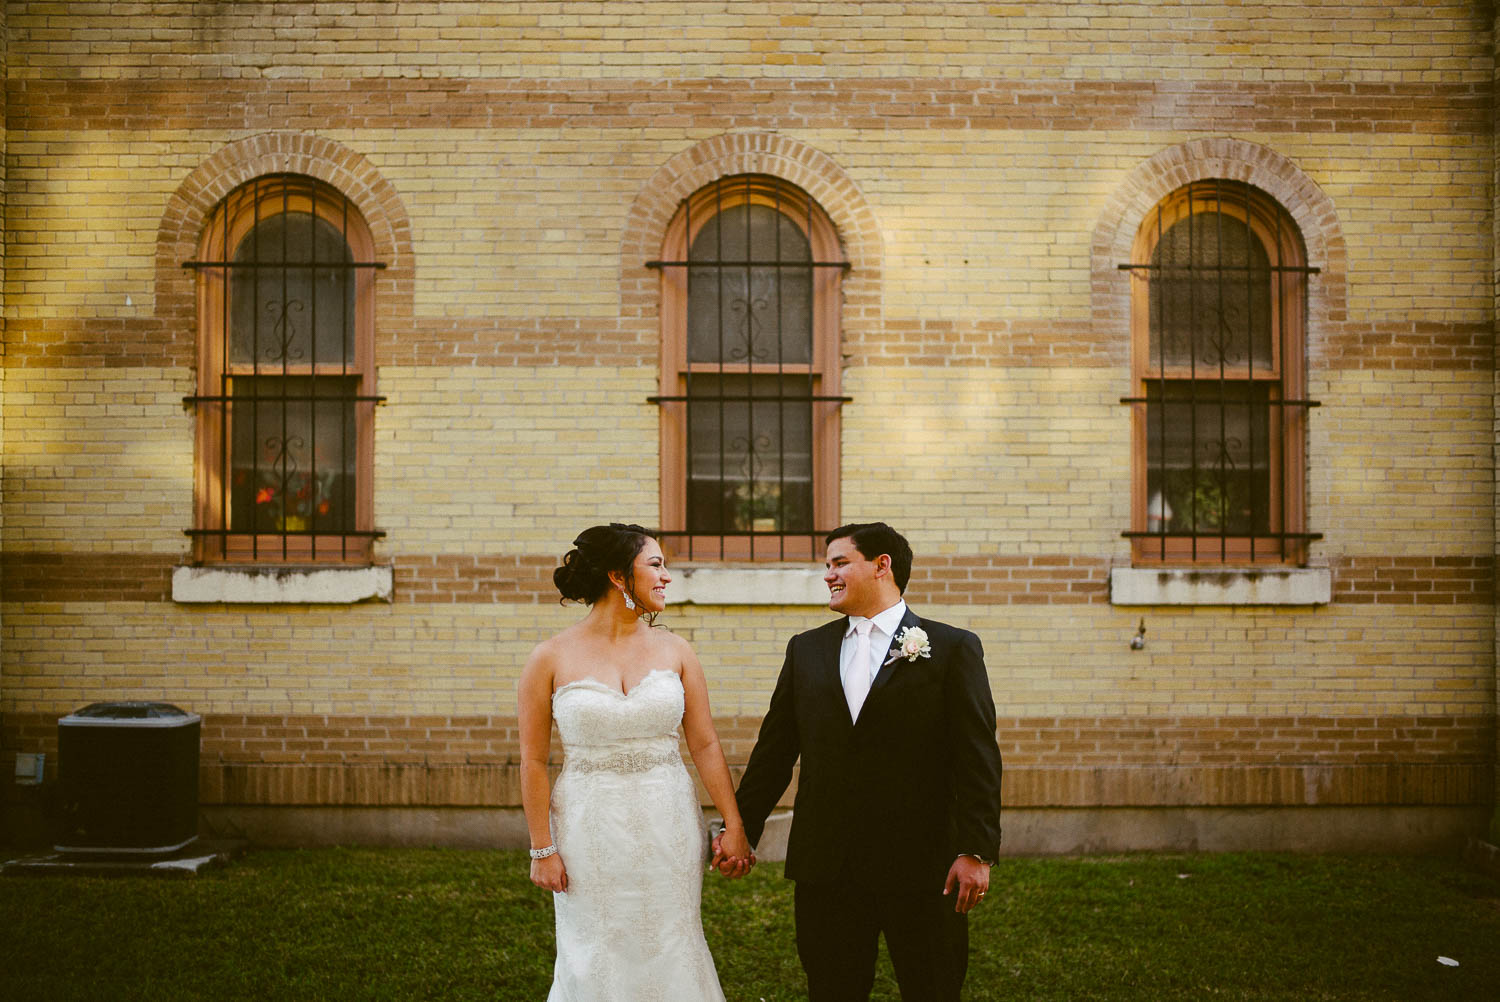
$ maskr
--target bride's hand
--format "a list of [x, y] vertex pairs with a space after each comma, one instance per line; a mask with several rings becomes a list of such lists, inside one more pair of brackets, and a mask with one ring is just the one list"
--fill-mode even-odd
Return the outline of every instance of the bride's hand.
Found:
[[556, 892], [566, 892], [568, 883], [566, 870], [560, 855], [554, 854], [544, 858], [531, 861], [530, 878], [533, 883], [542, 888]]
[[732, 879], [744, 876], [756, 862], [755, 857], [742, 826], [732, 829], [727, 829], [714, 839], [714, 861], [709, 865], [718, 869], [721, 874]]
[[749, 860], [754, 856], [743, 828], [726, 830], [721, 841], [721, 850], [724, 855], [736, 860]]

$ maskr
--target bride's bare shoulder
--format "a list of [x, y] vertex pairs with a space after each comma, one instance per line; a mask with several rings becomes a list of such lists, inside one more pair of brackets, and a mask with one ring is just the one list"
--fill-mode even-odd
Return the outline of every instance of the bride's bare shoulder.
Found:
[[688, 645], [688, 641], [680, 635], [667, 627], [658, 626], [650, 629], [647, 634], [653, 643], [662, 646], [670, 646], [675, 647]]
[[654, 629], [651, 634], [652, 641], [656, 652], [678, 664], [695, 657], [691, 644], [684, 637], [665, 629]]
[[569, 646], [568, 634], [571, 628], [542, 640], [533, 648], [522, 671], [532, 673], [540, 672], [550, 675], [565, 658], [565, 653]]

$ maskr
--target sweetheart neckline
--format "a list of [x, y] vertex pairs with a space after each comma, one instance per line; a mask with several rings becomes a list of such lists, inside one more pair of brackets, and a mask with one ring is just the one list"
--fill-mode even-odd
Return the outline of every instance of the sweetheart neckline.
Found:
[[560, 694], [573, 687], [595, 687], [611, 694], [621, 699], [627, 699], [643, 686], [654, 675], [663, 674], [678, 677], [676, 672], [669, 669], [651, 669], [640, 680], [627, 691], [623, 691], [598, 679], [591, 677], [586, 677], [565, 683], [554, 690], [552, 696], [554, 700]]

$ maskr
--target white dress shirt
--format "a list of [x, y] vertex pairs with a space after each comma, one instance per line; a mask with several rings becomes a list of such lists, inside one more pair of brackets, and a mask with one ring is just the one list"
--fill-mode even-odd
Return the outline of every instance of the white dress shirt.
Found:
[[[865, 667], [872, 685], [875, 676], [888, 658], [893, 639], [907, 608], [903, 599], [870, 619], [872, 626], [870, 637], [870, 661]], [[857, 667], [852, 664], [856, 646], [856, 626], [865, 618], [850, 616], [841, 646], [840, 657], [840, 682], [846, 686], [850, 671]]]

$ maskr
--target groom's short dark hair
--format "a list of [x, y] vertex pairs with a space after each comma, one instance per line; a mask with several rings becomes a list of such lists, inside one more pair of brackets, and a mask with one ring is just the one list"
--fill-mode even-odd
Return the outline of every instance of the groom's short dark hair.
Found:
[[829, 533], [825, 539], [825, 546], [840, 538], [849, 538], [860, 554], [868, 560], [872, 560], [883, 554], [890, 555], [893, 579], [900, 592], [904, 594], [910, 574], [913, 556], [910, 545], [900, 533], [884, 522], [847, 524]]

